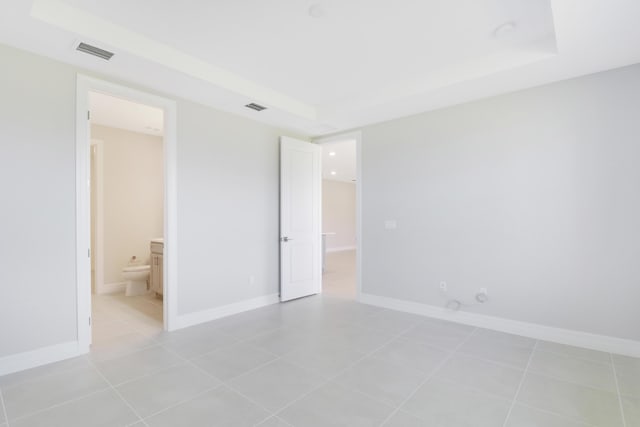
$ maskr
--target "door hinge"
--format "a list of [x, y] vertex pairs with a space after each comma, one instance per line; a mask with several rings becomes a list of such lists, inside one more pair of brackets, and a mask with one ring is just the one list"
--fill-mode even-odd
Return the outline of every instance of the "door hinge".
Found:
[[87, 113], [87, 120], [90, 120], [91, 119], [90, 110], [88, 110]]
[[89, 323], [89, 327], [91, 324], [91, 317], [88, 318]]
[[88, 256], [90, 259], [91, 255], [90, 248], [88, 248]]

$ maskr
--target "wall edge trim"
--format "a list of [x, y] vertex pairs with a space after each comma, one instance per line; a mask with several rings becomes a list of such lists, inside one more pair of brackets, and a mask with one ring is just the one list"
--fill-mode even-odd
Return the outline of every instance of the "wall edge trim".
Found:
[[98, 290], [96, 286], [96, 294], [99, 295], [113, 294], [118, 293], [122, 293], [126, 291], [126, 282], [114, 282], [112, 283], [104, 283]]
[[0, 376], [9, 374], [67, 359], [79, 356], [88, 353], [89, 347], [81, 348], [79, 341], [71, 341], [43, 347], [28, 351], [13, 354], [0, 357]]
[[274, 304], [279, 303], [280, 299], [278, 294], [273, 294], [245, 300], [226, 305], [177, 316], [175, 329], [172, 330], [184, 328], [236, 314]]
[[526, 322], [463, 311], [453, 312], [442, 307], [370, 294], [362, 293], [358, 299], [361, 303], [458, 323], [524, 336], [540, 340], [548, 341], [600, 351], [636, 357], [640, 357], [640, 341], [638, 341], [568, 329], [553, 327], [535, 323]]

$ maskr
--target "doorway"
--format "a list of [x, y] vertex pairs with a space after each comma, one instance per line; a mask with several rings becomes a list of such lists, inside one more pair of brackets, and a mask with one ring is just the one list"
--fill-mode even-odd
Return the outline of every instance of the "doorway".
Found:
[[[101, 80], [79, 75], [77, 82], [77, 140], [76, 144], [77, 220], [77, 253], [78, 337], [80, 353], [88, 352], [92, 341], [92, 331], [107, 339], [109, 333], [129, 327], [137, 332], [151, 333], [174, 329], [176, 314], [176, 214], [175, 174], [176, 152], [176, 107], [173, 101]], [[161, 263], [151, 262], [159, 244], [163, 247]], [[139, 110], [155, 116], [143, 123], [136, 119], [144, 116]], [[122, 315], [117, 319], [109, 319], [108, 311]], [[107, 324], [109, 320], [114, 321], [110, 328]]]
[[314, 140], [322, 147], [322, 221], [323, 243], [323, 270], [322, 283], [323, 293], [328, 296], [343, 299], [358, 299], [360, 292], [360, 263], [361, 255], [360, 222], [361, 214], [360, 210], [361, 190], [359, 161], [361, 132], [352, 132]]
[[163, 298], [161, 262], [163, 258], [164, 226], [164, 153], [163, 110], [158, 108], [92, 90], [89, 95], [91, 146], [91, 204], [92, 348], [116, 343], [125, 339], [153, 337], [163, 330]]

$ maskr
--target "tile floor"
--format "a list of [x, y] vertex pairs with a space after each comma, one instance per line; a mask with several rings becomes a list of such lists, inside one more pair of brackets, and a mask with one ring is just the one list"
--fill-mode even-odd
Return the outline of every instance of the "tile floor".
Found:
[[326, 294], [275, 305], [170, 333], [114, 335], [104, 347], [86, 356], [0, 378], [0, 427], [52, 426], [180, 426], [250, 426], [313, 427], [317, 426], [454, 427], [640, 427], [640, 360], [524, 338], [373, 307]]
[[153, 337], [163, 331], [163, 301], [152, 293], [140, 296], [128, 297], [123, 294], [92, 295], [92, 343], [99, 347], [107, 347], [124, 336], [134, 334]]
[[327, 253], [326, 266], [323, 276], [323, 294], [326, 296], [355, 300], [356, 294], [356, 250], [347, 251], [331, 252]]

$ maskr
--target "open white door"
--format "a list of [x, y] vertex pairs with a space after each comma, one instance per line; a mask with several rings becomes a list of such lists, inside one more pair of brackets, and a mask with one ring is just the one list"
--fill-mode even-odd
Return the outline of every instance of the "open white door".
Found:
[[321, 233], [321, 149], [318, 145], [286, 137], [281, 137], [280, 216], [280, 248], [281, 268], [280, 291], [281, 302], [318, 293], [321, 291], [322, 274]]

